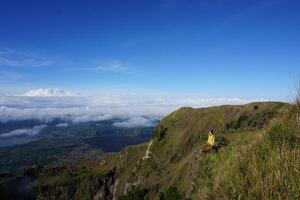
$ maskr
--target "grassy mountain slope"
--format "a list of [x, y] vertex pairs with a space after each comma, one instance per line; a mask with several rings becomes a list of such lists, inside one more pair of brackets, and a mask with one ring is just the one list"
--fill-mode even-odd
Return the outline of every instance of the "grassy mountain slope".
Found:
[[[148, 144], [142, 144], [125, 148], [119, 153], [111, 155], [100, 161], [88, 162], [83, 162], [79, 165], [56, 168], [52, 166], [35, 169], [30, 174], [37, 179], [33, 182], [32, 192], [41, 199], [111, 199], [135, 190], [139, 199], [145, 194], [148, 199], [159, 199], [160, 193], [164, 192], [173, 187], [177, 188], [184, 198], [199, 199], [296, 199], [300, 197], [299, 182], [300, 178], [299, 125], [299, 104], [293, 105], [277, 102], [265, 102], [263, 103], [255, 103], [239, 106], [223, 106], [197, 109], [187, 108], [181, 108], [163, 119], [153, 132], [150, 158], [143, 160]], [[214, 153], [202, 154], [199, 147], [206, 142], [208, 129], [214, 129], [219, 150]], [[130, 199], [126, 195], [119, 199]], [[141, 189], [137, 190], [135, 186]], [[7, 178], [16, 180], [11, 177]]]
[[[153, 137], [153, 144], [151, 147], [151, 158], [143, 162], [130, 181], [141, 183], [142, 187], [146, 188], [150, 188], [149, 195], [152, 198], [157, 198], [159, 192], [163, 191], [172, 186], [176, 186], [189, 198], [197, 199], [214, 198], [213, 190], [217, 183], [225, 173], [225, 165], [235, 161], [236, 152], [253, 142], [257, 138], [276, 116], [282, 115], [288, 109], [289, 105], [275, 102], [276, 103], [254, 103], [242, 106], [224, 106], [198, 109], [182, 108], [163, 119], [154, 132]], [[219, 152], [207, 155], [202, 155], [199, 153], [200, 145], [206, 142], [208, 129], [214, 129], [216, 133], [216, 137], [220, 144], [224, 141], [230, 142], [228, 146], [221, 148]], [[123, 188], [119, 187], [120, 191]]]

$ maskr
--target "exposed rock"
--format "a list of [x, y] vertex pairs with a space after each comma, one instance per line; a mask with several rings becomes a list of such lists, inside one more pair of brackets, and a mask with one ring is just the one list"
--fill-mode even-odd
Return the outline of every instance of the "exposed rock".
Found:
[[37, 199], [42, 200], [51, 200], [62, 199], [60, 200], [76, 199], [78, 193], [82, 192], [86, 192], [91, 196], [88, 198], [95, 200], [113, 200], [115, 191], [116, 183], [116, 168], [115, 168], [104, 176], [100, 177], [93, 177], [95, 176], [86, 177], [83, 179], [78, 179], [78, 181], [73, 181], [50, 185], [52, 186], [46, 186], [39, 189]]
[[102, 180], [102, 184], [100, 188], [97, 192], [93, 199], [96, 200], [113, 200], [114, 198], [115, 189], [116, 183], [115, 185], [116, 179], [116, 168], [115, 168]]

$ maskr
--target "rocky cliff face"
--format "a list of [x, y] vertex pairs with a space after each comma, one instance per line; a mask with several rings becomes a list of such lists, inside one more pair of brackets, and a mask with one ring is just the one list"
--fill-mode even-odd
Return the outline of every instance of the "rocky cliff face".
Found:
[[37, 199], [42, 200], [74, 199], [81, 198], [97, 200], [114, 200], [114, 193], [116, 185], [116, 169], [114, 168], [104, 176], [88, 176], [78, 179], [75, 181], [66, 181], [68, 182], [54, 184], [50, 186], [40, 187], [38, 191]]
[[116, 168], [114, 168], [108, 175], [103, 178], [100, 185], [101, 185], [99, 189], [97, 189], [97, 191], [93, 198], [93, 200], [111, 200], [115, 199], [115, 192], [118, 182], [116, 178]]

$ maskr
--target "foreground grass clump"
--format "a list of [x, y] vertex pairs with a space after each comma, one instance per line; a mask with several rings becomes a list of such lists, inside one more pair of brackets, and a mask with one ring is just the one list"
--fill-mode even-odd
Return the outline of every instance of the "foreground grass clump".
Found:
[[184, 195], [178, 191], [177, 187], [172, 187], [168, 188], [165, 192], [161, 192], [159, 196], [159, 200], [182, 200], [184, 199]]
[[227, 178], [223, 178], [220, 182], [220, 186], [217, 187], [219, 192], [216, 196], [225, 196], [231, 199], [300, 199], [300, 144], [299, 101], [297, 101], [288, 113], [287, 113], [279, 120], [271, 126], [271, 128], [260, 136], [250, 145], [241, 148], [239, 152], [237, 152], [235, 161], [231, 163], [227, 166], [228, 174]]
[[134, 187], [127, 195], [122, 195], [117, 198], [119, 200], [147, 200], [149, 199], [145, 197], [147, 193], [147, 191], [138, 186]]

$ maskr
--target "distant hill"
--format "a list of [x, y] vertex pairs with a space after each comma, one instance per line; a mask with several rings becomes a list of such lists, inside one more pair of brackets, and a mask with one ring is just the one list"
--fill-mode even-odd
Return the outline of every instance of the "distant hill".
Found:
[[[112, 154], [100, 160], [84, 161], [77, 165], [35, 167], [20, 174], [6, 174], [2, 181], [2, 186], [0, 192], [2, 196], [9, 196], [11, 189], [25, 177], [30, 178], [32, 185], [25, 191], [19, 192], [27, 194], [28, 198], [34, 196], [40, 199], [143, 199], [261, 199], [300, 199], [299, 183], [300, 177], [299, 171], [300, 167], [300, 143], [299, 106], [278, 102], [256, 102], [250, 104], [238, 106], [222, 106], [196, 109], [190, 108], [181, 108], [163, 119], [153, 132], [151, 142], [125, 148], [121, 152]], [[201, 152], [200, 146], [206, 143], [208, 132], [211, 128], [215, 131], [217, 151], [208, 154]]]

